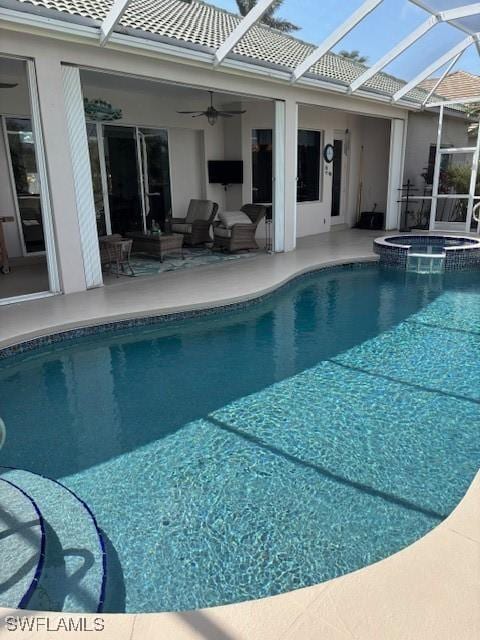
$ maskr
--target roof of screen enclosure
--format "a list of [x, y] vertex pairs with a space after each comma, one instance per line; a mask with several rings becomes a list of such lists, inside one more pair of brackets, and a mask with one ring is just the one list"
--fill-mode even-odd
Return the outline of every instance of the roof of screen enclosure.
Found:
[[[196, 0], [113, 0], [45, 0], [0, 0], [0, 17], [4, 17], [12, 10], [36, 14], [98, 27], [98, 43], [103, 46], [125, 37], [138, 37], [185, 48], [188, 53], [201, 52], [209, 58], [213, 66], [241, 64], [265, 69], [292, 84], [299, 83], [333, 89], [344, 94], [356, 94], [413, 107], [437, 106], [442, 99], [434, 94], [440, 83], [455, 66], [466, 51], [473, 48], [480, 54], [480, 3], [467, 3], [463, 0], [404, 0], [405, 4], [422, 10], [425, 19], [406, 35], [397, 39], [392, 38], [391, 48], [369, 67], [334, 53], [332, 49], [376, 11], [386, 0], [365, 0], [317, 45], [312, 45], [264, 25], [259, 21], [275, 0], [259, 0], [256, 6], [243, 18], [207, 3]], [[439, 56], [424, 60], [424, 68], [411, 79], [404, 81], [384, 71], [392, 62], [398, 60], [423, 39], [436, 33], [442, 24], [459, 33], [458, 41]], [[417, 85], [436, 74], [438, 78], [429, 92]], [[455, 103], [466, 103], [459, 97]]]

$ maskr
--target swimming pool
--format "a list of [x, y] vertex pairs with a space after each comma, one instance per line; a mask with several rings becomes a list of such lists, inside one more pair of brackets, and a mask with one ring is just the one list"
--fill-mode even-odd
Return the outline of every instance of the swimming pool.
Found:
[[0, 361], [0, 413], [7, 426], [7, 441], [0, 455], [2, 465], [25, 468], [60, 480], [90, 505], [105, 535], [111, 568], [107, 580], [110, 597], [107, 609], [139, 612], [190, 609], [268, 596], [326, 580], [382, 559], [418, 539], [447, 516], [462, 497], [480, 464], [480, 427], [480, 296], [477, 273], [454, 272], [428, 280], [372, 264], [323, 271], [300, 278], [259, 303], [240, 310], [56, 344]]

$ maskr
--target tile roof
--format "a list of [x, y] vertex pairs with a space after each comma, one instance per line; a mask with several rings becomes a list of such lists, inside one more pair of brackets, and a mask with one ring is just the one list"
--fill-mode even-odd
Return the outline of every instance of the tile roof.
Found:
[[[219, 47], [241, 20], [239, 16], [199, 0], [190, 3], [179, 0], [131, 0], [121, 20], [121, 26], [124, 31], [136, 30], [137, 36], [141, 32], [187, 43], [202, 48], [211, 50]], [[259, 62], [293, 70], [300, 63], [314, 50], [315, 46], [261, 24], [256, 24], [234, 48], [233, 53]], [[29, 4], [39, 9], [52, 10], [99, 22], [104, 19], [114, 0], [13, 0], [26, 10]], [[365, 71], [366, 66], [329, 52], [309, 72], [326, 80], [348, 85]], [[404, 85], [403, 81], [384, 73], [378, 73], [365, 84], [364, 88], [390, 97]], [[415, 102], [421, 102], [427, 94], [423, 89], [414, 89], [405, 97]]]
[[[476, 75], [463, 71], [457, 71], [447, 75], [436, 90], [436, 94], [449, 99], [462, 98], [480, 96], [480, 77]], [[438, 78], [432, 78], [421, 83], [420, 87], [428, 91], [432, 89], [438, 80]]]

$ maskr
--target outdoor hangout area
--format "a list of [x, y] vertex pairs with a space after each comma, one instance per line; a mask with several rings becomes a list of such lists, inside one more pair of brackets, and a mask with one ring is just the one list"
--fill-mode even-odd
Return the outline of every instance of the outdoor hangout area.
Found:
[[480, 636], [479, 544], [480, 330], [480, 3], [463, 0], [41, 0], [0, 0], [0, 632], [45, 639], [91, 635], [108, 640], [477, 640]]

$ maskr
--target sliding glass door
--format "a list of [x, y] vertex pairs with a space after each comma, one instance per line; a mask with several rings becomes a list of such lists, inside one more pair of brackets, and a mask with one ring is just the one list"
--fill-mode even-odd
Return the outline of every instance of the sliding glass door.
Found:
[[18, 210], [19, 222], [19, 230], [23, 245], [22, 249], [25, 256], [30, 254], [41, 253], [45, 251], [42, 214], [40, 195], [40, 185], [31, 120], [26, 118], [6, 118], [6, 130], [10, 154], [10, 158]]
[[142, 171], [143, 175], [146, 225], [147, 229], [151, 229], [153, 220], [163, 228], [166, 218], [171, 211], [171, 202], [170, 181], [169, 160], [168, 139], [167, 132], [163, 130], [147, 129], [139, 129], [138, 133], [142, 152]]
[[153, 220], [162, 226], [171, 209], [171, 198], [168, 135], [166, 130], [128, 126], [108, 125], [88, 122], [87, 127], [98, 234], [102, 235], [119, 233], [124, 236], [127, 232], [136, 231], [145, 232], [152, 227]]
[[104, 145], [108, 192], [108, 201], [112, 234], [124, 234], [130, 231], [144, 231], [144, 209], [142, 201], [142, 192], [136, 131], [134, 127], [113, 126], [105, 125], [104, 130]]

